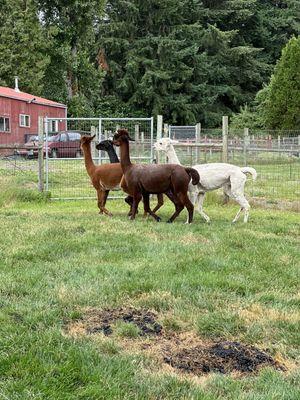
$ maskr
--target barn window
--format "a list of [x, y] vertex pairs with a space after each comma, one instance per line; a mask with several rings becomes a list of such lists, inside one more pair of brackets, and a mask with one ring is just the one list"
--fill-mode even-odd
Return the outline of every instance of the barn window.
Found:
[[48, 123], [48, 132], [51, 133], [58, 132], [58, 120], [49, 120]]
[[30, 117], [29, 115], [21, 114], [20, 115], [20, 122], [19, 120], [20, 127], [30, 127]]
[[10, 132], [10, 119], [7, 117], [0, 117], [0, 132]]

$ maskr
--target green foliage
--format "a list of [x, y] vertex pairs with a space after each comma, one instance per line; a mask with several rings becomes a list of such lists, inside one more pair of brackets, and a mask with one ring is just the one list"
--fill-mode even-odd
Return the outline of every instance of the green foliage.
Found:
[[[104, 47], [109, 67], [105, 80], [106, 93], [114, 94], [135, 109], [140, 109], [151, 116], [161, 112], [170, 123], [194, 123], [200, 120], [207, 126], [214, 126], [219, 124], [221, 114], [230, 114], [232, 110], [238, 110], [240, 105], [252, 99], [254, 92], [263, 84], [263, 76], [266, 76], [267, 65], [259, 59], [259, 50], [239, 39], [239, 30], [220, 29], [213, 10], [203, 8], [197, 3], [186, 0], [181, 2], [170, 1], [143, 2], [135, 0], [126, 3], [116, 0], [108, 3], [106, 12], [108, 16], [100, 25], [99, 40]], [[253, 1], [246, 1], [235, 10], [237, 15], [243, 14], [242, 20], [248, 19], [252, 12], [245, 13], [245, 7], [253, 9]], [[218, 18], [227, 18], [227, 12]], [[128, 9], [132, 18], [128, 18]]]
[[34, 0], [29, 0], [25, 2], [21, 2], [17, 0], [5, 0], [1, 2], [0, 46], [0, 85], [13, 87], [14, 80], [14, 76], [18, 75], [20, 79], [20, 89], [36, 95], [43, 95], [43, 85], [47, 67], [50, 61], [48, 55], [46, 55], [47, 45], [47, 41], [45, 37], [37, 15], [38, 11]]
[[[13, 87], [13, 75], [19, 75], [21, 89], [47, 98], [66, 103], [69, 108], [69, 116], [139, 116], [163, 114], [165, 121], [175, 124], [190, 124], [201, 122], [206, 127], [220, 126], [221, 116], [235, 114], [242, 110], [239, 119], [255, 123], [256, 106], [252, 104], [256, 94], [269, 79], [282, 48], [292, 36], [300, 34], [300, 4], [298, 0], [202, 0], [184, 0], [179, 2], [175, 0], [109, 0], [94, 0], [87, 2], [79, 0], [29, 0], [25, 2], [14, 0], [2, 0], [0, 4], [2, 21], [0, 28], [0, 84]], [[260, 110], [257, 127], [265, 110]], [[246, 104], [251, 105], [250, 110], [241, 108]]]
[[268, 96], [265, 106], [266, 107], [265, 114], [267, 126], [273, 129], [295, 129], [299, 128], [300, 122], [300, 44], [300, 38], [293, 37], [282, 51], [282, 56], [277, 64], [269, 86]]

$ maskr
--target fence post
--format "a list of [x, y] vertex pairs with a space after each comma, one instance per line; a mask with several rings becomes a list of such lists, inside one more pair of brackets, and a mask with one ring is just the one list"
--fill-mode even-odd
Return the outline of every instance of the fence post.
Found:
[[46, 153], [45, 160], [46, 178], [46, 191], [50, 190], [49, 189], [49, 155], [48, 136], [48, 131], [49, 125], [48, 127], [49, 120], [48, 122], [48, 117], [45, 117], [44, 121], [44, 125], [45, 139], [46, 137], [45, 144]]
[[164, 123], [166, 124], [163, 124], [164, 128], [163, 130], [164, 132], [164, 137], [169, 137], [169, 128], [168, 124]]
[[44, 190], [44, 160], [43, 156], [44, 140], [44, 122], [43, 117], [39, 116], [38, 121], [38, 135], [39, 139], [38, 144], [38, 190], [41, 192], [45, 191]]
[[247, 151], [249, 143], [249, 128], [244, 128], [244, 139], [243, 148], [244, 162], [245, 167], [247, 164]]
[[161, 115], [157, 115], [157, 140], [158, 140], [162, 138], [163, 122], [163, 116]]
[[[157, 135], [156, 139], [157, 141], [161, 139], [162, 138], [163, 130], [163, 116], [161, 115], [157, 115]], [[156, 156], [155, 154], [156, 159], [156, 163], [160, 164], [160, 152], [158, 151], [156, 151]]]
[[222, 157], [222, 161], [226, 163], [228, 160], [228, 116], [223, 116], [222, 119], [222, 138], [223, 146]]
[[200, 150], [201, 132], [201, 123], [197, 123], [196, 126], [196, 131], [195, 129], [196, 137], [196, 163], [197, 165], [200, 161]]
[[[100, 117], [98, 121], [98, 141], [100, 142], [102, 139], [102, 118]], [[102, 164], [102, 155], [101, 150], [98, 150], [98, 165]]]

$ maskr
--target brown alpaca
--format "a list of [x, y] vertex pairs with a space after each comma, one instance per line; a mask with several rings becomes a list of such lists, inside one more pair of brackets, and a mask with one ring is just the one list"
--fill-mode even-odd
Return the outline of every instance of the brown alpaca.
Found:
[[91, 179], [93, 185], [97, 192], [98, 205], [100, 214], [112, 215], [105, 207], [106, 201], [110, 190], [120, 185], [120, 182], [123, 175], [123, 172], [120, 164], [104, 164], [97, 166], [94, 164], [91, 153], [91, 141], [94, 139], [95, 135], [93, 136], [82, 136], [80, 141], [82, 150], [84, 155], [85, 165], [87, 172]]
[[179, 215], [183, 208], [186, 207], [188, 211], [188, 222], [191, 223], [193, 218], [193, 212], [194, 208], [187, 195], [188, 187], [191, 178], [194, 185], [199, 183], [200, 178], [198, 172], [191, 168], [186, 168], [176, 164], [132, 164], [130, 160], [129, 151], [129, 140], [132, 140], [129, 135], [127, 130], [123, 129], [119, 129], [113, 139], [114, 144], [120, 147], [121, 165], [128, 190], [133, 197], [133, 203], [131, 220], [135, 218], [136, 213], [139, 202], [143, 198], [145, 211], [149, 213], [157, 222], [161, 219], [150, 209], [149, 198], [151, 193], [156, 194], [165, 193], [175, 205], [175, 212], [167, 222], [173, 222], [175, 218]]
[[[106, 151], [108, 154], [111, 163], [119, 163], [119, 159], [114, 148], [113, 143], [111, 140], [104, 140], [102, 141], [96, 145], [96, 149], [99, 150]], [[154, 214], [164, 203], [163, 199], [163, 195], [158, 193], [157, 198], [158, 202], [156, 206], [153, 210]], [[133, 198], [129, 195], [126, 199], [125, 197], [125, 202], [130, 205], [130, 210], [127, 216], [131, 216], [132, 212]], [[121, 182], [121, 186], [124, 192], [128, 193], [128, 188], [125, 180], [123, 175]], [[144, 216], [146, 216], [148, 212], [144, 212]]]

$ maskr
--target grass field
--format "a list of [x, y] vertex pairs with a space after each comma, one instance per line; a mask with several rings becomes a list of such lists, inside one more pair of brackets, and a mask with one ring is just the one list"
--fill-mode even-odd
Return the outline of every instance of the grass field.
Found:
[[[209, 225], [203, 223], [198, 215], [191, 226], [184, 225], [185, 213], [172, 225], [145, 220], [140, 214], [134, 223], [126, 219], [126, 208], [121, 201], [110, 201], [108, 207], [114, 214], [113, 218], [99, 217], [95, 201], [59, 202], [45, 202], [40, 196], [27, 197], [28, 202], [16, 201], [13, 196], [1, 201], [0, 216], [1, 229], [0, 244], [1, 333], [0, 338], [0, 399], [49, 399], [53, 400], [98, 399], [188, 399], [296, 400], [300, 398], [299, 378], [300, 344], [299, 239], [300, 219], [297, 213], [257, 209], [251, 211], [249, 224], [229, 224], [237, 210], [235, 206], [208, 205], [206, 209], [213, 222]], [[202, 341], [223, 340], [234, 340], [263, 349], [286, 366], [286, 373], [269, 368], [244, 376], [209, 374], [197, 378], [165, 367], [156, 353], [145, 353], [136, 347], [136, 332], [128, 326], [119, 327], [113, 335], [106, 337], [102, 333], [73, 335], [65, 330], [66, 321], [77, 321], [87, 310], [122, 306], [148, 309], [157, 313], [158, 320], [167, 331], [192, 335]], [[167, 203], [160, 213], [165, 222], [172, 211], [172, 207]]]
[[[258, 175], [257, 181], [253, 182], [250, 177], [246, 184], [245, 190], [246, 195], [254, 198], [266, 200], [274, 204], [286, 201], [294, 203], [294, 209], [300, 210], [300, 162], [298, 157], [289, 159], [249, 160], [249, 166], [256, 168]], [[90, 182], [85, 169], [83, 159], [73, 160], [49, 159], [49, 190], [53, 198], [70, 198], [95, 197], [95, 192]], [[19, 159], [8, 161], [0, 160], [0, 179], [7, 177], [10, 179], [13, 175], [17, 185], [37, 185], [38, 166], [36, 160], [29, 160]], [[228, 160], [238, 165], [243, 165], [243, 160], [237, 157], [233, 160]], [[186, 165], [192, 164], [192, 160], [187, 157], [180, 156]], [[208, 160], [210, 161], [219, 162], [217, 158]], [[213, 155], [216, 157], [221, 155]]]

